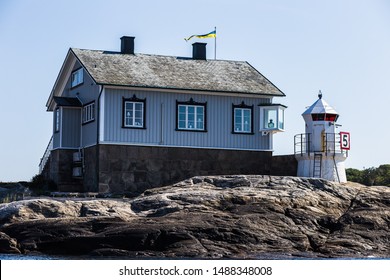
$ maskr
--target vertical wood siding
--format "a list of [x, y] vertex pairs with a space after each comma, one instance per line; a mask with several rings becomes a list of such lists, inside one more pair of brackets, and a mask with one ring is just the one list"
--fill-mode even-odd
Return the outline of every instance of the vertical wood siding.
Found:
[[61, 127], [62, 131], [62, 147], [67, 148], [78, 148], [80, 145], [80, 131], [81, 113], [81, 109], [75, 108], [68, 108], [64, 107], [62, 111], [63, 113], [62, 123]]
[[[96, 112], [97, 114], [97, 100], [99, 92], [99, 86], [95, 84], [88, 74], [84, 71], [83, 78], [84, 80], [82, 84], [71, 89], [71, 77], [67, 82], [67, 84], [63, 94], [64, 97], [78, 97], [83, 104], [86, 104], [95, 101], [95, 121], [84, 125], [82, 125], [82, 145], [83, 147], [95, 144], [96, 143], [97, 127], [97, 123], [96, 121], [97, 117]], [[72, 70], [73, 71], [79, 69], [82, 65], [77, 61], [75, 65]], [[79, 128], [81, 124], [81, 118], [80, 121]]]
[[[114, 143], [120, 143], [175, 146], [192, 147], [217, 148], [238, 149], [265, 150], [269, 149], [269, 136], [262, 136], [259, 130], [259, 115], [260, 111], [258, 105], [260, 103], [270, 102], [270, 99], [254, 98], [247, 98], [203, 95], [197, 94], [187, 94], [151, 91], [142, 91], [119, 89], [106, 89], [106, 93], [104, 99], [104, 132], [103, 141]], [[207, 132], [176, 131], [176, 100], [185, 102], [190, 100], [191, 97], [196, 102], [207, 102]], [[138, 129], [122, 128], [122, 98], [130, 98], [135, 94], [137, 98], [146, 98], [146, 129]], [[247, 105], [254, 105], [254, 121], [254, 135], [232, 134], [232, 102], [236, 105], [241, 104], [242, 100]]]

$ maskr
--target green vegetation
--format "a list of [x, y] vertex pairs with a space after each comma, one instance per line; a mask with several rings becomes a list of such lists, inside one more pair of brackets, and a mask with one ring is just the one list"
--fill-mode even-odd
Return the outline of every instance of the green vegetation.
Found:
[[46, 180], [42, 175], [36, 175], [30, 180], [32, 181], [26, 184], [35, 195], [41, 195], [49, 193], [56, 190], [56, 186], [54, 182], [50, 180]]
[[360, 183], [369, 186], [374, 186], [372, 185], [381, 186], [390, 186], [390, 164], [384, 164], [376, 168], [372, 167], [362, 170], [355, 169], [351, 168], [346, 169], [347, 180], [350, 181]]

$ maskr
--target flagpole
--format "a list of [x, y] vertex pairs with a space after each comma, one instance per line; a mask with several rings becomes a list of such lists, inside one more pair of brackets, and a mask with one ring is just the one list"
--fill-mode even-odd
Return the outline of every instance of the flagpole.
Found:
[[215, 28], [215, 44], [214, 57], [215, 61], [216, 59], [216, 52], [217, 42], [216, 27]]

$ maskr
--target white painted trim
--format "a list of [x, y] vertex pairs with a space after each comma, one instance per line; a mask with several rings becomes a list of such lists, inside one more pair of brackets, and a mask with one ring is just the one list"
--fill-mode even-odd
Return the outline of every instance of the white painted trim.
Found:
[[172, 93], [191, 94], [204, 95], [225, 96], [245, 98], [251, 98], [255, 99], [264, 98], [271, 99], [271, 103], [272, 102], [272, 98], [277, 97], [284, 97], [284, 96], [262, 95], [249, 94], [241, 93], [234, 93], [224, 92], [202, 91], [190, 90], [174, 89], [152, 88], [135, 87], [127, 86], [104, 85], [105, 88], [112, 89], [122, 89], [140, 91], [166, 92]]
[[263, 152], [261, 151], [268, 152], [273, 152], [273, 150], [271, 149], [253, 149], [235, 148], [231, 148], [213, 147], [209, 147], [191, 146], [187, 146], [167, 145], [161, 145], [157, 143], [139, 143], [121, 142], [107, 141], [103, 141], [98, 144], [107, 145], [115, 145], [134, 146], [138, 146], [155, 147], [159, 147], [180, 148], [185, 148], [204, 149], [225, 150], [229, 150], [248, 151], [252, 151]]
[[[52, 90], [48, 100], [46, 104], [47, 110], [50, 111], [54, 109], [53, 106], [53, 97], [56, 96], [61, 96], [72, 72], [72, 70], [76, 62], [76, 59], [74, 55], [70, 57], [71, 51], [69, 50], [64, 62], [59, 73]], [[68, 59], [70, 64], [69, 66], [67, 65], [68, 61]]]
[[59, 126], [60, 140], [59, 147], [62, 147], [62, 138], [63, 134], [62, 130], [63, 126], [62, 124], [63, 116], [63, 107], [59, 107], [59, 116], [60, 114], [59, 122]]
[[[104, 125], [105, 121], [105, 113], [104, 115], [105, 109], [105, 89], [104, 87], [100, 97], [100, 104], [99, 109], [100, 107], [100, 112], [97, 113], [101, 114], [99, 116], [99, 127], [96, 128], [100, 130], [99, 135], [99, 142], [100, 142], [104, 141], [105, 137], [105, 129]], [[100, 87], [99, 91], [102, 89]], [[99, 86], [101, 87], [103, 86]]]

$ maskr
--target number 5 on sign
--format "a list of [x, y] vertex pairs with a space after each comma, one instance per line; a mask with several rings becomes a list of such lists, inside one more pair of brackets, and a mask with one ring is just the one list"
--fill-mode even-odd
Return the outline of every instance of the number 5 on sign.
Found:
[[350, 133], [346, 132], [340, 132], [340, 148], [343, 150], [350, 150]]

